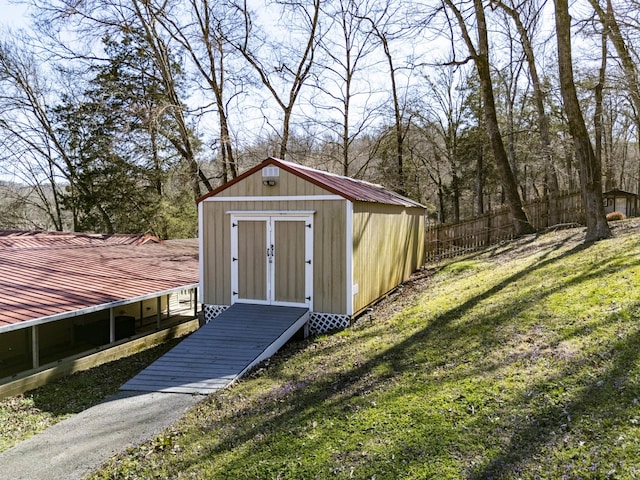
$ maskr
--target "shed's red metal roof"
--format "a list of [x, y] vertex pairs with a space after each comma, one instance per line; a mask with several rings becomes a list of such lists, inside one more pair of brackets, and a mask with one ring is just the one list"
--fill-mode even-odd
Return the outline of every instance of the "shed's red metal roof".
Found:
[[64, 315], [99, 306], [198, 284], [198, 240], [164, 241], [149, 241], [148, 237], [131, 235], [116, 235], [108, 236], [38, 232], [0, 232], [0, 331], [14, 329], [18, 324], [25, 325], [41, 321], [47, 317]]
[[267, 159], [239, 176], [198, 199], [199, 202], [209, 197], [216, 195], [232, 185], [255, 173], [264, 167], [270, 165], [277, 166], [288, 172], [300, 177], [350, 201], [356, 201], [396, 205], [400, 206], [425, 208], [423, 205], [397, 193], [386, 189], [382, 186], [361, 180], [335, 174], [308, 167], [291, 162], [278, 159], [272, 157]]

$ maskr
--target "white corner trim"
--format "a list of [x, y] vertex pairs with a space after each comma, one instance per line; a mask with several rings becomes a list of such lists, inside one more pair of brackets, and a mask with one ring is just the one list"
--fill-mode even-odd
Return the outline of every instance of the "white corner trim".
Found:
[[[305, 300], [309, 311], [313, 311], [314, 289], [313, 283], [315, 260], [313, 253], [315, 230], [314, 219], [313, 215], [308, 215], [305, 220], [305, 255], [306, 259], [305, 268]], [[307, 222], [309, 222], [309, 226], [307, 229]]]
[[[231, 258], [228, 259], [230, 266], [230, 294], [231, 296], [229, 304], [232, 305], [238, 301], [238, 295], [234, 295], [234, 291], [238, 291], [239, 286], [238, 284], [239, 280], [238, 261], [233, 262], [233, 258], [238, 258], [238, 233], [237, 220], [235, 216], [231, 215], [229, 220], [230, 222], [230, 252]], [[236, 227], [233, 227], [235, 223]]]
[[347, 315], [349, 316], [353, 315], [354, 308], [353, 295], [354, 276], [353, 267], [353, 202], [350, 201], [346, 201], [346, 277], [346, 283], [347, 293], [346, 298], [347, 306], [346, 304]]
[[199, 262], [199, 278], [198, 295], [197, 302], [201, 304], [204, 303], [204, 296], [203, 292], [204, 278], [204, 234], [203, 230], [204, 220], [203, 202], [198, 203], [198, 233], [199, 255], [198, 254]]

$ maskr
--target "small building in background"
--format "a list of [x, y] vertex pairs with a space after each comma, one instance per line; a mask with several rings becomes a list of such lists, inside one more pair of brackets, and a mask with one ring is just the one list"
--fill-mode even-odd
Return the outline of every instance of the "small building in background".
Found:
[[638, 216], [638, 208], [640, 203], [638, 195], [633, 193], [624, 191], [619, 189], [613, 189], [603, 193], [603, 197], [605, 210], [605, 215], [614, 212], [619, 212], [623, 214], [627, 217], [634, 217]]
[[404, 281], [424, 264], [425, 210], [423, 205], [377, 185], [276, 159], [270, 158], [199, 199], [200, 275], [202, 301], [207, 321], [234, 303], [245, 303], [307, 307], [310, 312], [310, 331], [321, 332], [348, 326], [351, 318]]
[[[111, 360], [119, 356], [113, 352], [117, 346], [124, 355], [197, 328], [198, 244], [197, 239], [187, 240], [161, 241], [154, 237], [138, 235], [108, 235], [56, 232], [0, 231], [0, 397], [33, 388], [52, 378], [82, 368], [83, 361], [89, 367], [101, 362], [99, 358], [90, 363], [82, 359], [106, 351], [112, 352], [102, 357]], [[140, 343], [128, 349], [125, 344], [141, 339]]]

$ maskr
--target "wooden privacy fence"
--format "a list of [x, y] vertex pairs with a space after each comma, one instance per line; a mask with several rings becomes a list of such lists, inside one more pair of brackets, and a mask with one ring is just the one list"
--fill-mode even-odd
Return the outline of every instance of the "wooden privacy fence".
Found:
[[[463, 254], [481, 248], [514, 238], [515, 234], [512, 220], [506, 207], [472, 219], [457, 223], [428, 226], [426, 231], [425, 254], [425, 260], [428, 262]], [[584, 211], [580, 192], [561, 195], [558, 200], [558, 206], [559, 218], [557, 224], [568, 224], [575, 223], [584, 224]], [[549, 198], [545, 197], [523, 205], [532, 226], [538, 231], [551, 227], [549, 220]]]

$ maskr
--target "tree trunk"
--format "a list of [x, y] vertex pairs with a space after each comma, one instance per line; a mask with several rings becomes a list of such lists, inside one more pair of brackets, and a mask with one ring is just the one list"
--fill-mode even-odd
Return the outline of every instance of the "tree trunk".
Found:
[[[594, 89], [594, 129], [595, 145], [594, 154], [597, 162], [602, 165], [603, 138], [604, 134], [603, 123], [603, 93], [606, 74], [607, 52], [607, 28], [605, 24], [603, 29], [601, 41], [601, 65], [599, 70], [598, 81]], [[605, 168], [605, 187], [608, 191], [611, 187], [612, 176], [609, 168]]]
[[476, 50], [466, 25], [465, 20], [459, 9], [453, 4], [452, 0], [443, 0], [454, 14], [459, 24], [463, 38], [468, 48], [470, 54], [475, 63], [480, 83], [481, 96], [484, 107], [484, 115], [487, 132], [490, 140], [507, 205], [513, 223], [515, 236], [520, 236], [534, 231], [523, 209], [518, 189], [499, 128], [490, 70], [489, 57], [489, 48], [487, 28], [482, 0], [473, 0], [476, 17], [478, 40], [478, 46]]
[[451, 185], [453, 206], [453, 215], [455, 224], [460, 222], [460, 182], [460, 177], [455, 172], [451, 181]]
[[150, 4], [140, 0], [135, 0], [133, 6], [137, 17], [145, 32], [149, 46], [153, 54], [155, 63], [160, 73], [169, 109], [178, 129], [179, 137], [172, 140], [173, 145], [181, 154], [188, 166], [194, 199], [198, 198], [202, 193], [199, 183], [201, 180], [208, 192], [214, 189], [212, 185], [199, 167], [195, 154], [192, 138], [184, 116], [183, 107], [176, 89], [177, 85], [172, 70], [171, 61], [168, 47], [164, 40], [157, 30], [156, 15]]
[[621, 32], [620, 27], [615, 17], [611, 0], [607, 0], [607, 10], [605, 11], [600, 5], [598, 0], [588, 0], [598, 15], [602, 24], [606, 26], [608, 36], [616, 50], [623, 70], [629, 93], [630, 100], [634, 106], [636, 125], [640, 127], [640, 83], [636, 63], [631, 56], [630, 50]]
[[506, 5], [501, 1], [497, 1], [498, 5], [513, 19], [520, 36], [530, 75], [537, 115], [537, 120], [539, 131], [542, 154], [544, 158], [545, 166], [545, 173], [546, 185], [549, 197], [549, 224], [554, 225], [560, 222], [559, 204], [558, 202], [559, 194], [559, 184], [556, 169], [553, 161], [548, 119], [544, 105], [545, 101], [542, 83], [540, 79], [535, 61], [535, 57], [530, 36], [522, 21], [518, 11]]
[[439, 206], [438, 213], [438, 222], [443, 225], [446, 221], [445, 208], [445, 195], [444, 190], [441, 179], [439, 179], [438, 188], [438, 202]]
[[376, 25], [372, 23], [375, 34], [380, 40], [382, 44], [389, 68], [390, 75], [391, 89], [394, 111], [396, 146], [396, 172], [398, 177], [396, 191], [402, 195], [406, 195], [406, 188], [404, 174], [404, 160], [403, 156], [404, 148], [404, 135], [402, 121], [402, 114], [399, 99], [395, 73], [395, 69], [392, 54], [390, 50], [387, 37], [383, 32], [379, 31]]
[[611, 237], [611, 233], [605, 217], [602, 193], [601, 165], [597, 162], [580, 107], [575, 87], [572, 66], [571, 41], [571, 20], [568, 9], [568, 0], [555, 0], [555, 7], [560, 87], [570, 131], [573, 138], [576, 158], [579, 166], [580, 181], [584, 207], [587, 230], [585, 242], [590, 242]]
[[476, 207], [478, 215], [484, 215], [484, 196], [483, 189], [484, 183], [483, 168], [484, 161], [482, 147], [477, 155], [476, 170]]
[[523, 209], [516, 182], [512, 171], [499, 128], [490, 71], [487, 28], [482, 0], [473, 0], [476, 14], [479, 44], [477, 53], [474, 58], [479, 77], [484, 108], [486, 126], [504, 191], [506, 200], [513, 222], [516, 236], [534, 232], [532, 227]]

